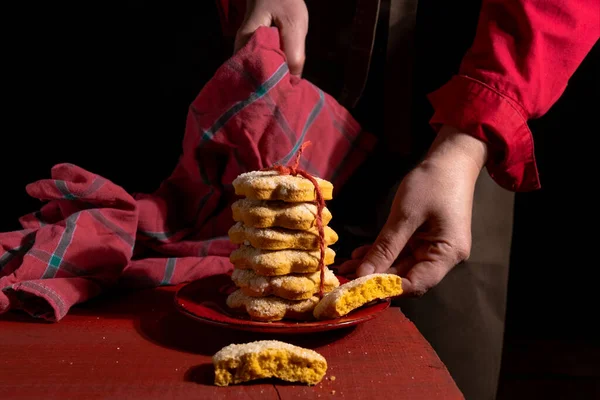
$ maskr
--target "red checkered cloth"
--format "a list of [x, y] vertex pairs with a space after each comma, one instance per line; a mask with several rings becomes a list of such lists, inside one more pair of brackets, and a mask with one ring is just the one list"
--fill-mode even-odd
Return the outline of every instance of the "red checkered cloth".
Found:
[[27, 194], [46, 202], [40, 211], [21, 217], [22, 230], [0, 234], [0, 313], [13, 309], [21, 309], [36, 317], [59, 322], [73, 305], [87, 300], [112, 287], [137, 288], [177, 284], [232, 269], [228, 256], [233, 248], [226, 235], [233, 222], [230, 205], [236, 199], [232, 186], [233, 179], [242, 172], [268, 167], [276, 163], [287, 164], [306, 140], [314, 143], [302, 154], [300, 167], [312, 174], [330, 180], [338, 190], [374, 147], [376, 141], [334, 99], [309, 82], [289, 75], [276, 28], [259, 28], [248, 44], [217, 70], [189, 108], [182, 155], [171, 176], [152, 194], [131, 195], [111, 181], [71, 164], [59, 164], [52, 169], [50, 178], [27, 185]]

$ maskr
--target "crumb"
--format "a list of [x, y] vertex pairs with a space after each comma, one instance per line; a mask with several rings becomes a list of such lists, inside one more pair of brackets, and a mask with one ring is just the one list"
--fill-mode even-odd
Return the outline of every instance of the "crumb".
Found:
[[71, 365], [73, 365], [73, 362], [68, 363]]
[[105, 337], [102, 338], [103, 340], [107, 338]]
[[115, 348], [118, 350], [120, 350], [120, 347]]
[[331, 393], [333, 395], [335, 395], [336, 391], [334, 390], [332, 390]]
[[414, 380], [414, 376], [413, 376], [410, 378]]
[[116, 363], [119, 363], [119, 361], [116, 361]]
[[336, 377], [335, 376], [331, 376], [330, 379], [331, 381], [335, 381], [336, 379]]
[[348, 351], [348, 354], [352, 353], [350, 352], [352, 351]]
[[364, 352], [365, 355], [367, 355], [367, 352]]

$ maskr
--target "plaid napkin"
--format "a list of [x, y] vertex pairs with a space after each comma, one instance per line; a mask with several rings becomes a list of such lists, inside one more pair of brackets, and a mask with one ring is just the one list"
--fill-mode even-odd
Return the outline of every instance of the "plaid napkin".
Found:
[[375, 137], [363, 131], [351, 115], [330, 96], [309, 82], [290, 75], [276, 28], [263, 27], [258, 30], [247, 45], [221, 66], [190, 106], [183, 143], [183, 153], [169, 178], [164, 181], [155, 193], [133, 195], [109, 180], [71, 164], [58, 164], [51, 170], [51, 178], [38, 181], [27, 186], [27, 194], [46, 202], [40, 210], [21, 218], [22, 230], [0, 234], [0, 313], [19, 308], [33, 316], [59, 322], [73, 305], [87, 300], [112, 287], [139, 288], [176, 284], [231, 270], [228, 255], [233, 248], [225, 235], [233, 223], [230, 207], [235, 198], [231, 183], [238, 174], [280, 163], [286, 164], [296, 153], [303, 142], [310, 140], [313, 144], [302, 155], [300, 167], [333, 183], [337, 191], [364, 160], [375, 144]]

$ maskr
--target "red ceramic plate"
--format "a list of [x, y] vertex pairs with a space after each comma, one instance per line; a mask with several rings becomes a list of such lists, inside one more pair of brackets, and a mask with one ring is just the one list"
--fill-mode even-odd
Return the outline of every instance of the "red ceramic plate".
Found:
[[[249, 320], [248, 316], [237, 313], [229, 309], [226, 304], [226, 297], [236, 289], [229, 274], [222, 274], [201, 279], [190, 283], [180, 288], [175, 295], [175, 305], [179, 311], [186, 315], [204, 323], [239, 330], [275, 333], [299, 333], [318, 332], [350, 327], [372, 319], [390, 306], [390, 299], [373, 302], [358, 309], [341, 318], [333, 320], [299, 322], [291, 321], [263, 322]], [[339, 277], [340, 283], [344, 283], [349, 280]]]

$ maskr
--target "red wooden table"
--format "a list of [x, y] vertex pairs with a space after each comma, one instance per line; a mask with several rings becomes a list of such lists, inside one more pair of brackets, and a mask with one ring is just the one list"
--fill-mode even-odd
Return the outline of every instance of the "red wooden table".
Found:
[[[62, 321], [53, 324], [40, 322], [22, 314], [12, 313], [0, 316], [0, 399], [261, 399], [412, 399], [463, 399], [462, 395], [437, 355], [411, 322], [396, 308], [392, 307], [373, 320], [353, 328], [298, 336], [281, 336], [225, 330], [204, 325], [178, 313], [173, 306], [174, 287], [125, 294], [106, 296], [74, 308]], [[272, 380], [227, 387], [214, 387], [211, 356], [225, 345], [256, 340], [274, 338], [316, 350], [326, 357], [329, 367], [326, 378], [321, 384], [311, 387]]]

